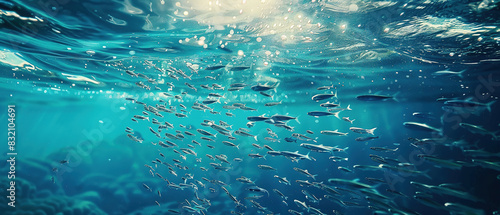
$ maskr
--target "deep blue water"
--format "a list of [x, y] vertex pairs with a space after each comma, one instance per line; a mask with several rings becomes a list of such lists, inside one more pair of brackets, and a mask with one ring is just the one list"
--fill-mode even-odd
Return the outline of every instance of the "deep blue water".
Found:
[[[0, 214], [291, 214], [290, 210], [303, 214], [469, 214], [497, 214], [500, 209], [500, 122], [498, 98], [500, 89], [499, 4], [493, 1], [283, 1], [277, 0], [247, 1], [97, 1], [0, 1], [0, 126], [1, 142]], [[298, 118], [286, 122], [287, 129], [264, 122], [257, 122], [249, 129], [247, 117], [264, 115], [268, 117], [279, 114]], [[298, 161], [268, 154], [268, 149], [254, 147], [252, 143], [269, 146], [275, 151], [295, 151], [309, 158]], [[311, 110], [334, 114], [319, 105], [326, 102], [336, 103], [344, 109], [335, 116], [310, 117]], [[15, 151], [10, 151], [8, 145], [10, 115], [8, 105], [15, 105]], [[232, 140], [208, 126], [201, 125], [206, 120], [228, 122]], [[345, 150], [340, 152], [322, 153], [303, 148], [301, 144], [323, 145]], [[220, 93], [219, 103], [207, 104], [212, 110], [196, 110], [210, 93]], [[10, 184], [9, 175], [15, 175], [15, 207], [9, 206]], [[252, 88], [258, 85], [278, 86], [264, 92], [273, 96], [268, 98]], [[16, 152], [15, 174], [9, 174], [9, 152]], [[216, 135], [213, 143], [202, 139], [198, 128]], [[316, 102], [312, 98], [321, 92], [338, 96]], [[226, 109], [234, 103], [242, 103], [257, 110]], [[389, 96], [377, 101], [364, 101], [359, 95]], [[351, 128], [375, 129], [373, 135], [354, 133]], [[153, 120], [171, 123], [174, 127], [159, 129]], [[235, 134], [241, 128], [247, 129], [256, 139]], [[256, 193], [248, 190], [251, 185], [266, 189], [269, 193]], [[335, 131], [346, 133], [343, 137], [326, 135], [320, 131]], [[178, 130], [185, 138], [174, 140], [167, 138], [166, 133], [175, 135]], [[246, 83], [242, 90], [228, 90], [234, 83]], [[206, 156], [226, 155], [228, 164]], [[169, 140], [178, 146], [165, 148], [157, 143]], [[276, 133], [279, 142], [271, 142], [267, 128]], [[321, 199], [315, 203], [304, 195], [304, 190]], [[237, 180], [243, 176], [250, 178], [255, 184], [244, 184]], [[294, 168], [303, 169], [316, 176], [312, 178], [297, 172]], [[405, 121], [423, 123], [420, 127], [404, 126]], [[276, 171], [260, 170], [258, 165], [271, 165]], [[303, 187], [296, 180], [308, 180], [312, 185]], [[286, 178], [291, 184], [280, 183], [275, 175]], [[255, 153], [266, 155], [265, 159], [247, 156]], [[245, 198], [263, 194], [253, 203]], [[223, 145], [223, 141], [233, 142], [239, 148]], [[223, 171], [212, 167], [219, 164], [230, 169]], [[432, 126], [440, 131], [432, 132], [422, 126]], [[197, 155], [186, 154], [185, 148], [191, 148]], [[368, 142], [356, 138], [378, 137]], [[281, 198], [273, 189], [277, 189], [288, 198]], [[293, 201], [305, 202], [307, 208], [301, 207]], [[424, 118], [415, 116], [415, 112], [426, 113]], [[182, 96], [182, 101], [164, 94]], [[370, 165], [371, 169], [361, 169], [358, 165]], [[265, 106], [270, 102], [281, 102], [275, 106]], [[334, 182], [340, 179], [350, 181], [343, 184]], [[187, 184], [185, 189], [175, 189], [183, 183]], [[333, 86], [327, 90], [317, 90], [323, 86]], [[395, 151], [376, 151], [377, 147]], [[300, 134], [311, 138], [293, 138]], [[330, 156], [341, 157], [335, 163]], [[143, 121], [134, 116], [149, 117]], [[160, 134], [159, 139], [149, 128]], [[341, 117], [349, 117], [351, 124]]]

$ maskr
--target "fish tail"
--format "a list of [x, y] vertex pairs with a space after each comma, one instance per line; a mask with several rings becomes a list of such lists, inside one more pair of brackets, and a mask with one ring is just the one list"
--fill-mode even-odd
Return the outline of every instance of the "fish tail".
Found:
[[309, 156], [310, 152], [308, 152], [305, 156], [306, 159], [311, 160], [311, 158]]
[[350, 108], [350, 104], [349, 104], [346, 109], [347, 110], [353, 110]]
[[392, 98], [395, 102], [399, 102], [398, 97], [398, 96], [400, 92], [399, 91], [397, 92], [396, 93], [392, 95]]
[[[500, 140], [500, 136], [496, 133], [499, 133], [500, 131], [495, 131], [497, 132], [491, 132], [492, 138], [492, 140], [496, 141]], [[476, 144], [477, 146], [477, 143]]]
[[314, 179], [312, 180], [317, 180], [314, 178], [318, 175], [312, 175], [310, 176]]
[[338, 112], [336, 112], [333, 114], [336, 118], [340, 119], [339, 115], [340, 111]]
[[254, 137], [255, 141], [258, 141], [256, 134]]
[[351, 123], [352, 125], [353, 123], [353, 122], [356, 120], [354, 119], [350, 121]]
[[299, 120], [299, 117], [300, 115], [296, 117], [295, 120], [298, 124], [301, 124]]
[[462, 70], [458, 72], [458, 76], [463, 79], [463, 73], [467, 72], [466, 71], [466, 69], [465, 69], [463, 70]]
[[486, 104], [487, 111], [488, 110], [490, 113], [491, 111], [491, 105], [495, 103], [495, 101], [492, 101]]
[[369, 129], [368, 129], [367, 133], [374, 135], [374, 131], [378, 128], [376, 126], [375, 128]]

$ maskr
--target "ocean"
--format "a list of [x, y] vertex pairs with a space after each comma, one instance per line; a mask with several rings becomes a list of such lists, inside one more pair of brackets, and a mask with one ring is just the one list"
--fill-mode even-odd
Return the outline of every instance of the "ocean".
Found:
[[0, 214], [113, 214], [335, 214], [478, 214], [500, 214], [500, 115], [498, 99], [500, 94], [500, 3], [493, 1], [427, 1], [419, 0], [389, 1], [205, 0], [171, 1], [115, 0], [111, 1], [71, 0], [1, 0], [0, 5], [0, 151]]

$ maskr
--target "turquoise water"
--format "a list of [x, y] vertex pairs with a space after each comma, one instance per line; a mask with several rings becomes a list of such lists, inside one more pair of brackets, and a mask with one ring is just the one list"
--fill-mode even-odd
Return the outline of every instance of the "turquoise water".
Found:
[[[0, 202], [1, 214], [454, 214], [496, 214], [499, 210], [500, 164], [498, 95], [500, 84], [498, 68], [499, 52], [498, 3], [490, 1], [278, 1], [58, 1], [0, 1], [0, 83], [2, 154], [0, 187], [4, 196]], [[270, 118], [276, 114], [295, 118], [281, 123], [277, 118], [252, 123], [247, 117], [263, 116]], [[9, 128], [15, 127], [15, 150], [9, 150]], [[222, 95], [214, 104], [196, 105], [210, 98], [209, 93]], [[259, 85], [271, 87], [264, 96], [254, 88]], [[318, 94], [337, 95], [324, 100], [314, 101]], [[285, 157], [282, 152], [298, 152], [298, 158]], [[244, 83], [242, 90], [229, 89], [234, 83]], [[374, 129], [372, 134], [358, 131], [352, 127]], [[337, 105], [338, 110], [323, 108], [325, 102]], [[262, 170], [258, 165], [269, 165], [276, 170]], [[294, 168], [306, 170], [315, 177], [300, 173]], [[328, 116], [313, 117], [313, 110]], [[9, 114], [9, 105], [14, 105], [15, 115]], [[249, 154], [265, 155], [265, 158], [251, 158]], [[229, 130], [229, 134], [219, 133], [216, 128]], [[168, 140], [177, 146], [162, 147]], [[242, 130], [256, 137], [238, 135]], [[325, 134], [333, 131], [344, 133], [336, 136]], [[254, 183], [242, 183], [242, 175]], [[15, 165], [6, 161], [16, 156]], [[267, 191], [255, 192], [254, 185]], [[216, 135], [210, 137], [197, 128]], [[239, 147], [228, 146], [224, 140], [233, 143]], [[285, 177], [291, 185], [279, 181]], [[274, 106], [264, 105], [271, 102], [279, 102]], [[213, 143], [200, 137], [213, 138]], [[10, 184], [15, 181], [13, 194]], [[179, 134], [176, 139], [168, 136]]]

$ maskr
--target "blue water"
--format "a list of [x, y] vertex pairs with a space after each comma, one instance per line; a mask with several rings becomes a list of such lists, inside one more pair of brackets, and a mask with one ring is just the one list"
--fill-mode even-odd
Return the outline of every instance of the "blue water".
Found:
[[[301, 214], [466, 214], [497, 214], [500, 209], [500, 138], [499, 93], [500, 89], [499, 4], [493, 1], [282, 1], [278, 0], [246, 1], [69, 1], [20, 1], [0, 1], [0, 123], [1, 136], [0, 189], [0, 214], [290, 214], [289, 209]], [[201, 124], [204, 120], [225, 121], [235, 141], [217, 133], [213, 143], [202, 140], [198, 128], [214, 134], [219, 132]], [[264, 115], [270, 117], [277, 114], [298, 117], [286, 123], [293, 131], [264, 122], [257, 122], [249, 129], [247, 117]], [[334, 116], [314, 117], [307, 114], [311, 111], [328, 111], [319, 105], [329, 101], [351, 110], [339, 111], [339, 120]], [[252, 143], [269, 146], [276, 151], [294, 151], [310, 157], [297, 162], [282, 156], [267, 155], [267, 149], [253, 147]], [[219, 114], [192, 109], [193, 103], [204, 101], [209, 93], [224, 95], [217, 103], [207, 105]], [[343, 152], [320, 153], [301, 147], [303, 143], [342, 148]], [[9, 120], [15, 117], [15, 151], [8, 148]], [[403, 122], [418, 122], [437, 128], [440, 132], [431, 132], [404, 126]], [[273, 98], [261, 95], [250, 87], [265, 83], [278, 86], [266, 92]], [[161, 104], [174, 113], [147, 111], [140, 105], [126, 97], [156, 108]], [[369, 94], [391, 96], [379, 101], [363, 101], [356, 96]], [[319, 93], [337, 93], [337, 97], [317, 102], [311, 98]], [[373, 135], [351, 132], [350, 127], [376, 128]], [[222, 108], [233, 103], [244, 103], [255, 111]], [[473, 102], [479, 106], [451, 107], [445, 101]], [[152, 118], [173, 124], [174, 128], [160, 129], [152, 122]], [[239, 128], [246, 128], [258, 140], [234, 134]], [[185, 135], [183, 140], [166, 139], [165, 133], [175, 134], [177, 130]], [[210, 159], [207, 155], [226, 155], [230, 164]], [[238, 91], [227, 91], [234, 82], [249, 85]], [[440, 138], [432, 143], [415, 144], [412, 139]], [[251, 186], [265, 188], [270, 193], [257, 193], [246, 190]], [[312, 138], [288, 142], [284, 140], [298, 134]], [[15, 200], [8, 199], [11, 180], [15, 183]], [[338, 130], [347, 136], [329, 136], [320, 132]], [[279, 142], [270, 142], [267, 128], [276, 133]], [[157, 142], [173, 141], [177, 147], [163, 148]], [[321, 199], [316, 204], [304, 195], [304, 190]], [[303, 168], [317, 177], [313, 179], [294, 170]], [[197, 155], [185, 154], [180, 148], [189, 148], [190, 143]], [[397, 150], [390, 152], [375, 151], [369, 147], [383, 147]], [[237, 181], [242, 175], [255, 182], [250, 185]], [[226, 171], [216, 170], [210, 163], [231, 167]], [[275, 175], [287, 178], [291, 185], [280, 184]], [[10, 152], [17, 152], [15, 165], [9, 164]], [[260, 170], [257, 165], [271, 165], [276, 171]], [[218, 84], [225, 89], [203, 89], [205, 85]], [[256, 195], [264, 195], [255, 201], [260, 207], [245, 198]], [[265, 159], [248, 157], [251, 152], [266, 155]], [[301, 186], [296, 180], [315, 182], [312, 186]], [[414, 112], [429, 113], [427, 118], [414, 117]], [[357, 137], [379, 137], [368, 141], [356, 141]], [[335, 183], [336, 179], [350, 180], [350, 185]], [[138, 142], [127, 136], [126, 127], [133, 129], [132, 135]], [[370, 165], [372, 170], [359, 169], [354, 165]], [[9, 105], [15, 105], [15, 116], [9, 115]], [[188, 184], [188, 188], [176, 189], [171, 185]], [[185, 77], [169, 68], [181, 69], [189, 78]], [[238, 148], [225, 145], [221, 141], [232, 141]], [[150, 121], [137, 119], [134, 115], [148, 116]], [[162, 93], [183, 96], [181, 101]], [[282, 102], [274, 107], [264, 106], [269, 102]], [[357, 182], [371, 186], [363, 188], [353, 186]], [[338, 194], [328, 193], [324, 186], [334, 189]], [[288, 198], [282, 198], [272, 190], [277, 189]], [[297, 205], [294, 200], [305, 202], [307, 208]], [[334, 86], [328, 90], [316, 90], [322, 86]], [[173, 113], [187, 114], [185, 118], [176, 117]], [[335, 163], [330, 156], [343, 157]], [[456, 74], [439, 74], [448, 69]], [[348, 123], [341, 117], [349, 117], [354, 122]], [[475, 130], [461, 123], [478, 126]], [[180, 160], [180, 170], [173, 159]], [[184, 83], [194, 85], [196, 92]], [[159, 139], [150, 129], [161, 134]], [[169, 164], [176, 175], [169, 173]], [[142, 76], [127, 74], [127, 70]], [[379, 179], [373, 183], [366, 178]]]

